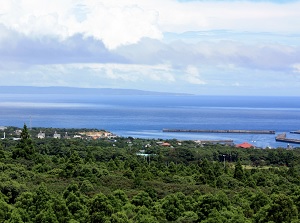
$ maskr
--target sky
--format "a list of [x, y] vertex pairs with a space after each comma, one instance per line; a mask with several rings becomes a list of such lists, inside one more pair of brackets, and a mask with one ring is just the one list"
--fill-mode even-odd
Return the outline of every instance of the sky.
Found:
[[58, 86], [88, 88], [112, 88], [135, 89], [151, 91], [186, 93], [204, 95], [252, 95], [275, 96], [300, 96], [300, 1], [268, 0], [221, 0], [83, 0], [53, 0], [49, 1], [31, 0], [0, 0], [0, 86]]

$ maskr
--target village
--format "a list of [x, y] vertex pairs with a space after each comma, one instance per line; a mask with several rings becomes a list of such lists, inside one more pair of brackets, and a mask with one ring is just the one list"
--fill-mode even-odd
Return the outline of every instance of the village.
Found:
[[[69, 139], [73, 138], [76, 139], [91, 139], [95, 140], [98, 139], [112, 139], [117, 137], [118, 136], [108, 131], [103, 130], [87, 129], [70, 129], [48, 128], [30, 128], [30, 133], [32, 138], [43, 139], [47, 138], [62, 139]], [[20, 136], [22, 132], [22, 128], [0, 126], [0, 131], [2, 131], [3, 132], [1, 138], [1, 139], [5, 139], [20, 140]]]
[[[54, 128], [39, 128], [35, 127], [30, 129], [30, 133], [32, 138], [39, 139], [74, 139], [93, 140], [106, 139], [112, 142], [117, 142], [116, 138], [120, 137], [110, 132], [105, 130], [89, 129], [76, 129]], [[256, 146], [249, 143], [245, 142], [238, 144], [234, 144], [233, 140], [189, 140], [198, 145], [202, 147], [207, 145], [218, 144], [225, 145], [233, 147], [245, 149], [256, 148]], [[20, 136], [22, 132], [22, 128], [0, 126], [0, 132], [3, 131], [1, 139], [10, 139], [15, 141], [20, 140]], [[173, 146], [181, 146], [182, 142], [181, 140], [176, 140], [176, 142], [170, 143], [170, 140], [157, 139], [155, 142], [155, 146], [175, 148]], [[143, 148], [148, 148], [152, 145], [148, 143], [144, 145], [143, 144]], [[128, 140], [127, 143], [129, 147], [133, 140]], [[140, 155], [145, 153], [144, 149], [140, 150]], [[288, 150], [292, 148], [291, 146], [288, 146]]]

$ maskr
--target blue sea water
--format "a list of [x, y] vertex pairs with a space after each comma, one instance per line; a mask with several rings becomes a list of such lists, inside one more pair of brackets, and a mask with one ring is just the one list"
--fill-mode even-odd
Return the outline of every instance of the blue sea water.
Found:
[[121, 136], [129, 136], [141, 138], [179, 139], [206, 140], [232, 139], [236, 143], [248, 142], [260, 147], [287, 147], [287, 143], [280, 143], [275, 141], [275, 135], [244, 134], [196, 133], [170, 133], [162, 132], [163, 128], [176, 129], [208, 129], [275, 130], [276, 134], [287, 132], [288, 137], [300, 138], [300, 135], [291, 135], [288, 131], [300, 130], [300, 97], [237, 97], [226, 96], [154, 95], [112, 95], [108, 96], [102, 95], [40, 94], [29, 94], [25, 95], [15, 94], [0, 94], [0, 126], [17, 126], [22, 127], [24, 123], [37, 127], [87, 128], [105, 129]]

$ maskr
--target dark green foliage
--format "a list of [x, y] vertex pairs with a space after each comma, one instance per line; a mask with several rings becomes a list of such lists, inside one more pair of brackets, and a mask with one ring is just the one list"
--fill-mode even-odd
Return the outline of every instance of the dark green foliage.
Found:
[[271, 221], [277, 223], [287, 222], [291, 222], [296, 219], [298, 219], [298, 212], [293, 202], [290, 198], [283, 194], [277, 194], [272, 196], [272, 202], [268, 205], [264, 206], [258, 213], [255, 220], [257, 222], [269, 222]]
[[103, 193], [99, 193], [92, 199], [89, 205], [89, 213], [91, 217], [91, 222], [96, 223], [100, 222], [104, 222], [110, 216], [111, 216], [114, 211], [112, 206], [109, 200]]
[[137, 206], [144, 206], [148, 208], [152, 205], [153, 202], [151, 198], [147, 192], [143, 191], [139, 192], [138, 194], [133, 197], [131, 203]]
[[35, 153], [35, 149], [33, 143], [33, 142], [28, 131], [26, 124], [24, 124], [24, 126], [20, 136], [20, 139], [17, 145], [15, 150], [13, 152], [12, 157], [15, 159], [19, 157], [21, 157], [27, 159], [31, 159], [33, 154]]
[[240, 161], [238, 161], [235, 166], [234, 174], [234, 178], [238, 180], [243, 181], [244, 179], [244, 172], [241, 164]]
[[200, 220], [206, 220], [213, 210], [220, 211], [224, 208], [227, 208], [229, 205], [230, 204], [228, 199], [226, 195], [222, 192], [218, 192], [220, 193], [214, 195], [210, 194], [205, 195], [200, 197], [198, 203], [197, 201], [196, 207], [197, 213]]
[[[31, 222], [52, 222], [75, 223], [98, 222], [216, 222], [297, 222], [300, 208], [300, 149], [289, 150], [279, 149], [274, 150], [242, 149], [220, 145], [207, 145], [203, 148], [191, 141], [182, 141], [179, 146], [176, 140], [169, 141], [175, 148], [165, 148], [157, 144], [155, 140], [120, 138], [113, 140], [44, 139], [40, 140], [29, 137], [37, 133], [37, 129], [29, 130], [24, 126], [21, 140], [17, 142], [8, 139], [1, 141], [0, 148], [0, 222]], [[144, 148], [151, 155], [150, 159], [135, 154]], [[73, 134], [76, 130], [65, 130]]]
[[169, 221], [174, 221], [178, 219], [184, 211], [184, 207], [181, 201], [176, 194], [170, 194], [163, 199], [162, 204], [162, 208], [164, 211], [166, 215], [166, 219]]
[[0, 200], [0, 222], [4, 222], [5, 220], [9, 220], [11, 217], [11, 213], [13, 209], [13, 207], [5, 202], [6, 201]]

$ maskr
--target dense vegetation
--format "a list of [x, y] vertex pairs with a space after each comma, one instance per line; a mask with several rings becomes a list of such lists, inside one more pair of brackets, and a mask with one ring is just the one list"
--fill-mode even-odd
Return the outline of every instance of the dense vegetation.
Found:
[[[0, 141], [0, 222], [14, 223], [29, 222], [68, 222], [72, 223], [81, 222], [123, 222], [237, 222], [299, 222], [300, 212], [300, 152], [297, 148], [293, 150], [277, 149], [270, 150], [254, 149], [240, 149], [223, 145], [209, 145], [203, 146], [191, 141], [184, 141], [179, 143], [175, 140], [167, 140], [172, 146], [167, 148], [157, 144], [157, 140], [152, 140], [125, 138], [92, 140], [72, 139], [33, 139], [25, 125], [19, 141], [4, 139]], [[136, 155], [142, 150], [143, 155]]]

